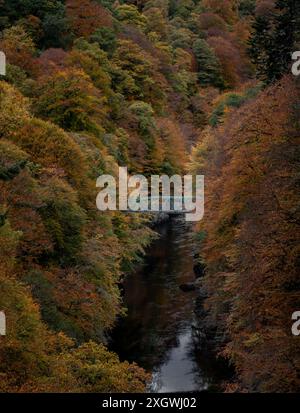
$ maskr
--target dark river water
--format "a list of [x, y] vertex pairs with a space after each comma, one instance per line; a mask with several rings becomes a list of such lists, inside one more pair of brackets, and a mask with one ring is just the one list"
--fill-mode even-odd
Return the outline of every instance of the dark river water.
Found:
[[144, 263], [126, 278], [124, 285], [125, 292], [124, 299], [128, 311], [127, 316], [119, 320], [118, 324], [112, 334], [111, 349], [118, 353], [121, 360], [133, 361], [152, 373], [152, 381], [149, 385], [149, 392], [204, 391], [214, 391], [220, 379], [220, 372], [214, 360], [206, 354], [202, 354], [195, 342], [195, 329], [196, 323], [194, 311], [195, 307], [196, 292], [181, 292], [179, 284], [196, 281], [193, 269], [195, 249], [194, 234], [190, 224], [185, 222], [184, 216], [174, 216], [155, 230], [160, 233], [160, 238], [154, 242], [148, 250]]

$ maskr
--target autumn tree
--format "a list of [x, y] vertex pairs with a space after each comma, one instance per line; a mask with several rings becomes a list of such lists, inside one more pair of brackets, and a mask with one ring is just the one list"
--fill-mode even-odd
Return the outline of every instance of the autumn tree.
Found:
[[[224, 339], [222, 351], [237, 368], [237, 382], [231, 387], [249, 391], [283, 390], [297, 388], [297, 377], [287, 360], [298, 366], [295, 342], [288, 337], [284, 324], [291, 307], [298, 306], [296, 268], [298, 254], [296, 232], [291, 228], [297, 221], [296, 195], [293, 189], [296, 177], [297, 94], [288, 78], [263, 93], [252, 76], [245, 50], [252, 16], [269, 16], [267, 32], [262, 24], [255, 49], [264, 69], [264, 42], [279, 36], [280, 49], [285, 56], [290, 43], [290, 28], [285, 25], [291, 10], [289, 1], [279, 2], [275, 13], [273, 0], [257, 1], [254, 9], [254, 1], [133, 0], [125, 3], [108, 0], [0, 0], [0, 48], [8, 57], [7, 74], [0, 83], [0, 309], [5, 311], [9, 324], [8, 338], [0, 342], [0, 392], [145, 392], [149, 376], [138, 366], [121, 361], [104, 346], [118, 316], [126, 313], [119, 284], [141, 257], [155, 235], [149, 225], [152, 217], [142, 214], [126, 214], [116, 211], [102, 213], [95, 208], [96, 178], [103, 173], [117, 176], [119, 165], [127, 166], [130, 174], [173, 174], [185, 171], [188, 150], [197, 142], [192, 157], [194, 171], [204, 173], [207, 178], [208, 221], [204, 223], [199, 239], [204, 240], [202, 251], [207, 268], [204, 286], [210, 294], [205, 306], [208, 311], [207, 326]], [[237, 88], [225, 94], [223, 88]]]
[[237, 18], [237, 12], [236, 7], [237, 5], [235, 0], [226, 0], [221, 2], [217, 0], [205, 0], [202, 2], [204, 7], [210, 11], [219, 15], [228, 23], [233, 23]]
[[204, 241], [202, 248], [207, 266], [204, 284], [209, 292], [205, 307], [208, 311], [207, 328], [224, 337], [225, 349], [222, 354], [233, 362], [237, 368], [238, 382], [233, 386], [228, 386], [228, 391], [245, 389], [251, 392], [284, 392], [295, 391], [299, 386], [297, 370], [299, 359], [295, 338], [290, 334], [290, 316], [299, 305], [297, 275], [298, 234], [293, 229], [298, 221], [295, 205], [299, 202], [293, 184], [298, 168], [297, 163], [298, 109], [295, 104], [299, 99], [299, 86], [290, 78], [285, 78], [230, 114], [222, 127], [214, 130], [208, 128], [203, 134], [202, 141], [194, 152], [194, 166], [199, 173], [207, 172], [207, 216], [203, 225]]
[[71, 130], [93, 130], [96, 132], [100, 127], [100, 121], [104, 118], [106, 109], [105, 106], [105, 100], [100, 93], [92, 84], [89, 77], [81, 70], [72, 68], [64, 71], [60, 71], [49, 77], [46, 76], [40, 79], [33, 90], [34, 106], [35, 113], [44, 118], [49, 119], [66, 129]]
[[8, 63], [15, 65], [25, 70], [27, 73], [34, 74], [36, 71], [34, 59], [35, 50], [35, 46], [31, 38], [21, 25], [16, 25], [4, 30], [3, 36], [0, 40], [0, 47], [2, 51], [4, 51], [7, 57]]
[[90, 36], [94, 32], [101, 27], [111, 27], [112, 21], [111, 13], [94, 0], [86, 0], [82, 1], [78, 0], [66, 0], [66, 15], [70, 20], [73, 31], [76, 36], [79, 37], [81, 36], [86, 37]]
[[204, 86], [212, 85], [220, 88], [224, 88], [224, 81], [222, 77], [221, 71], [221, 67], [220, 63], [213, 50], [209, 46], [205, 40], [199, 39], [194, 43], [193, 48], [196, 58], [198, 66], [198, 79], [200, 84]]

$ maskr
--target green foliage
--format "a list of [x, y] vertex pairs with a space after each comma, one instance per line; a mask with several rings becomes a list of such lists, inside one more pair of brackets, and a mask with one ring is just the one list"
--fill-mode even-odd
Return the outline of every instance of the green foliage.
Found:
[[146, 29], [147, 19], [144, 15], [139, 12], [136, 6], [124, 4], [119, 6], [114, 10], [114, 13], [117, 19], [121, 22], [125, 24], [131, 25], [135, 25], [142, 30]]
[[25, 152], [21, 151], [17, 146], [6, 140], [2, 139], [0, 142], [0, 180], [10, 180], [17, 176], [26, 165], [27, 164], [28, 156]]
[[70, 33], [70, 29], [68, 20], [65, 13], [65, 8], [64, 4], [60, 3], [57, 8], [48, 13], [43, 17], [41, 26], [43, 34], [39, 42], [42, 46], [47, 48], [52, 47], [66, 47], [70, 45], [72, 38], [72, 33]]
[[213, 50], [209, 46], [206, 41], [202, 39], [199, 39], [193, 44], [193, 48], [197, 62], [198, 66], [198, 79], [200, 84], [205, 86], [211, 85], [220, 88], [224, 88], [224, 81], [222, 77], [222, 71], [220, 63]]
[[41, 83], [37, 85], [33, 92], [33, 107], [36, 114], [45, 119], [49, 119], [60, 126], [65, 129], [74, 131], [87, 130], [95, 132], [102, 130], [98, 123], [105, 113], [105, 99], [102, 98], [99, 92], [92, 84], [89, 77], [79, 70], [71, 69], [65, 72], [58, 72], [52, 77], [42, 79]]
[[128, 151], [128, 147], [129, 137], [125, 130], [120, 128], [116, 130], [115, 134], [105, 134], [103, 137], [104, 144], [108, 147], [110, 153], [118, 163], [119, 165], [123, 166], [127, 166], [129, 163]]
[[154, 7], [150, 7], [144, 12], [147, 19], [147, 23], [146, 28], [147, 33], [156, 33], [158, 36], [160, 40], [165, 40], [167, 39], [168, 29], [164, 15], [160, 8]]
[[58, 179], [53, 178], [48, 180], [47, 185], [41, 194], [44, 206], [41, 208], [40, 213], [42, 217], [49, 235], [54, 246], [54, 253], [63, 267], [64, 266], [71, 263], [79, 252], [83, 241], [83, 228], [86, 218], [85, 212], [79, 206], [76, 192], [66, 183]]
[[11, 136], [22, 127], [30, 116], [28, 112], [29, 105], [29, 101], [20, 94], [17, 90], [1, 80], [0, 85], [0, 137], [7, 137]]
[[[118, 286], [122, 268], [128, 269], [144, 250], [153, 234], [140, 218], [124, 220], [121, 233], [119, 224], [108, 214], [96, 214], [94, 206], [95, 193], [93, 181], [102, 170], [112, 172], [116, 169], [116, 160], [127, 163], [128, 135], [124, 129], [116, 128], [111, 142], [104, 147], [95, 134], [69, 134], [52, 123], [35, 118], [29, 113], [31, 101], [6, 82], [0, 82], [1, 102], [0, 129], [1, 133], [0, 180], [1, 191], [0, 202], [0, 236], [1, 258], [0, 273], [2, 294], [9, 294], [8, 299], [0, 302], [12, 322], [14, 315], [14, 300], [29, 302], [20, 308], [24, 323], [24, 335], [14, 336], [13, 329], [18, 327], [19, 316], [10, 325], [11, 340], [6, 340], [8, 347], [0, 345], [1, 375], [5, 379], [0, 391], [49, 391], [61, 378], [61, 369], [53, 370], [53, 357], [60, 357], [61, 350], [42, 344], [57, 340], [59, 335], [48, 335], [45, 324], [58, 333], [63, 331], [79, 343], [93, 338], [99, 342], [104, 340], [105, 333], [113, 324], [118, 314], [123, 313]], [[110, 94], [108, 67], [105, 53], [95, 44], [91, 45], [84, 41], [77, 43], [68, 65], [76, 58], [98, 86], [101, 78], [107, 79], [108, 85], [102, 86], [105, 93]], [[126, 364], [121, 365], [116, 358], [115, 368], [124, 366], [122, 378], [114, 384], [114, 389], [144, 389], [144, 371]], [[55, 391], [74, 391], [77, 385], [70, 379], [63, 387]], [[85, 388], [87, 390], [107, 388], [97, 380], [97, 384]], [[34, 324], [27, 327], [26, 305]], [[38, 79], [39, 87], [50, 95], [50, 89], [44, 89], [44, 79]], [[30, 344], [27, 351], [25, 340], [25, 334], [29, 337]], [[21, 280], [32, 288], [32, 292], [23, 287]], [[14, 275], [16, 285], [8, 289]], [[103, 72], [96, 62], [100, 62], [106, 68]], [[125, 372], [131, 370], [128, 383]], [[32, 296], [39, 303], [40, 307], [33, 303]], [[114, 158], [107, 153], [109, 147]], [[59, 80], [61, 72], [55, 72]], [[108, 375], [113, 372], [107, 368]], [[57, 112], [63, 116], [65, 112]]]
[[34, 44], [30, 36], [24, 29], [21, 25], [16, 25], [11, 27], [4, 30], [3, 33], [3, 40], [5, 43], [12, 44], [16, 41], [18, 42], [18, 47], [23, 49], [24, 50], [25, 49], [32, 53], [34, 52], [35, 48]]
[[152, 57], [152, 56], [142, 50], [139, 46], [132, 42], [127, 40], [121, 40], [119, 42], [117, 51], [114, 58], [115, 63], [119, 68], [113, 74], [113, 84], [116, 90], [128, 97], [140, 98], [140, 99], [152, 104], [156, 109], [160, 109], [165, 99], [165, 94], [161, 84], [163, 81], [157, 73], [155, 69], [157, 62]]
[[271, 27], [271, 23], [269, 20], [269, 16], [258, 16], [253, 24], [253, 28], [254, 32], [249, 42], [250, 46], [250, 50], [249, 50], [252, 60], [256, 67], [257, 76], [266, 81], [266, 76], [271, 72], [270, 65], [273, 65], [273, 63], [269, 61], [269, 51], [272, 45], [272, 38], [270, 33]]
[[174, 12], [177, 16], [184, 18], [187, 18], [193, 10], [194, 4], [192, 0], [180, 0], [176, 2], [176, 4]]
[[91, 42], [95, 42], [99, 44], [100, 48], [107, 52], [109, 56], [113, 55], [115, 51], [117, 46], [116, 35], [114, 30], [110, 28], [106, 27], [102, 27], [100, 28], [99, 28], [92, 34], [90, 38]]
[[255, 0], [240, 0], [238, 3], [238, 9], [240, 17], [250, 16], [254, 15], [256, 2]]
[[[106, 54], [103, 50], [100, 49], [97, 43], [88, 43], [85, 39], [81, 38], [74, 42], [74, 47], [67, 60], [68, 64], [72, 69], [75, 65], [83, 70], [87, 76], [89, 76], [95, 87], [105, 95], [105, 99], [103, 99], [103, 103], [106, 103], [106, 99], [112, 98], [113, 92], [111, 88], [110, 64]], [[97, 94], [97, 90], [95, 88], [93, 92]], [[83, 108], [83, 111], [87, 113], [87, 109]]]
[[212, 114], [209, 120], [209, 124], [214, 127], [216, 127], [220, 122], [220, 118], [224, 115], [226, 107], [230, 107], [237, 108], [241, 106], [246, 100], [246, 97], [242, 95], [238, 94], [231, 93], [226, 95], [224, 99], [218, 104], [212, 113]]
[[176, 49], [177, 48], [187, 49], [192, 47], [192, 44], [193, 40], [191, 34], [191, 33], [188, 29], [184, 28], [174, 28], [171, 33], [170, 38], [172, 46]]
[[209, 122], [210, 126], [215, 127], [219, 124], [220, 120], [220, 118], [224, 115], [225, 107], [225, 103], [223, 102], [221, 102], [214, 110], [209, 120]]
[[25, 71], [18, 66], [14, 65], [12, 65], [8, 63], [6, 66], [6, 75], [3, 79], [15, 86], [19, 89], [22, 89], [23, 85], [26, 83], [27, 75]]
[[4, 0], [1, 9], [2, 18], [0, 18], [0, 30], [10, 25], [23, 18], [26, 19], [30, 16], [38, 19], [41, 35], [38, 42], [44, 47], [57, 47], [66, 46], [70, 39], [68, 32], [69, 31], [68, 22], [65, 15], [65, 6], [63, 1], [56, 0], [52, 1], [46, 0], [39, 0], [35, 1], [27, 0]]
[[116, 355], [107, 351], [104, 346], [91, 342], [89, 342], [76, 349], [72, 349], [71, 352], [63, 353], [58, 357], [52, 360], [57, 372], [63, 371], [60, 376], [51, 378], [46, 381], [46, 389], [50, 387], [60, 392], [65, 391], [72, 385], [72, 389], [77, 392], [85, 392], [106, 393], [123, 392], [127, 393], [138, 392], [144, 392], [147, 381], [149, 377], [142, 369], [133, 364], [126, 362], [121, 363]]
[[129, 109], [138, 119], [139, 125], [139, 127], [142, 133], [146, 133], [150, 131], [154, 127], [154, 123], [153, 118], [154, 112], [151, 106], [151, 105], [148, 104], [144, 102], [141, 101], [139, 102], [132, 103]]
[[150, 151], [154, 149], [155, 142], [153, 134], [154, 133], [155, 125], [153, 117], [154, 112], [152, 108], [149, 104], [142, 102], [135, 102], [129, 106], [129, 111], [134, 115], [137, 120], [139, 130], [141, 135], [145, 141], [147, 146]]
[[31, 155], [31, 158], [34, 162], [39, 163], [45, 167], [49, 166], [61, 168], [68, 176], [70, 182], [80, 187], [85, 184], [84, 174], [86, 170], [84, 162], [84, 157], [77, 144], [75, 144], [71, 137], [58, 127], [50, 123], [38, 119], [34, 119], [25, 124], [21, 130], [12, 139], [24, 150]]
[[3, 13], [11, 23], [23, 16], [33, 15], [42, 18], [47, 14], [54, 13], [60, 10], [62, 6], [62, 2], [58, 0], [51, 1], [49, 0], [38, 0], [34, 1], [30, 0], [5, 0], [3, 6]]
[[238, 108], [243, 105], [247, 101], [256, 97], [260, 90], [260, 86], [258, 86], [247, 89], [243, 94], [239, 93], [227, 93], [222, 97], [221, 101], [217, 104], [212, 113], [209, 119], [210, 126], [215, 127], [222, 122], [222, 118], [224, 117], [225, 112], [227, 108]]

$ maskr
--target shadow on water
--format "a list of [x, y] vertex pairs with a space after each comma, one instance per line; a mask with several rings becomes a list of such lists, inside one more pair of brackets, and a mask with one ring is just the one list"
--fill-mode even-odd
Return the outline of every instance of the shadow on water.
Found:
[[222, 375], [213, 359], [206, 354], [200, 354], [196, 347], [193, 331], [196, 322], [194, 311], [197, 292], [183, 293], [178, 285], [194, 281], [195, 277], [193, 269], [195, 249], [195, 244], [191, 224], [185, 222], [184, 216], [173, 216], [156, 230], [160, 233], [160, 238], [154, 242], [148, 250], [144, 264], [126, 279], [124, 283], [124, 301], [128, 311], [127, 316], [119, 320], [118, 324], [112, 333], [110, 348], [116, 352], [122, 360], [134, 361], [152, 373], [152, 381], [149, 390], [153, 392], [201, 391], [215, 389]]

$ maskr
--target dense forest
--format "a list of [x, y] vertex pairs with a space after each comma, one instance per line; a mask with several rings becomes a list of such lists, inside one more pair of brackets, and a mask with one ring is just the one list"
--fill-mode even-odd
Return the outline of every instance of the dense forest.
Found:
[[0, 49], [7, 57], [7, 74], [0, 77], [0, 309], [6, 312], [9, 335], [0, 338], [0, 392], [144, 392], [150, 375], [136, 364], [120, 361], [117, 355], [107, 350], [107, 338], [118, 316], [126, 313], [120, 291], [120, 282], [143, 256], [145, 249], [156, 235], [151, 228], [149, 214], [100, 213], [96, 208], [96, 179], [101, 173], [116, 174], [119, 166], [127, 166], [130, 173], [171, 175], [188, 171], [206, 176], [205, 219], [197, 226], [197, 236], [201, 242], [199, 258], [205, 267], [205, 275], [201, 281], [209, 297], [203, 302], [206, 327], [218, 340], [218, 353], [235, 368], [234, 378], [223, 386], [227, 392], [287, 392], [300, 390], [300, 362], [299, 339], [291, 334], [291, 314], [300, 308], [299, 278], [299, 193], [300, 83], [291, 73], [292, 52], [300, 49], [300, 5], [294, 0], [146, 0], [139, 1], [84, 0], [0, 0]]

